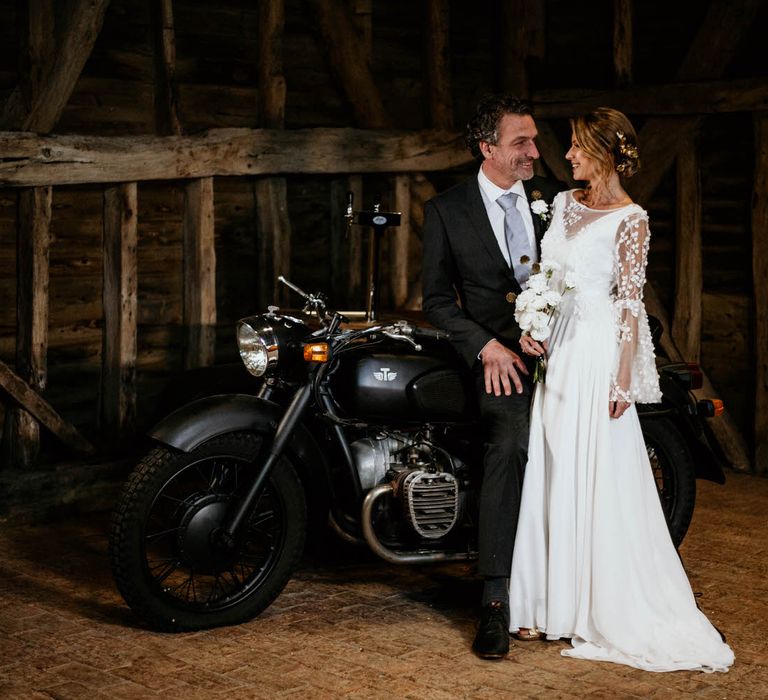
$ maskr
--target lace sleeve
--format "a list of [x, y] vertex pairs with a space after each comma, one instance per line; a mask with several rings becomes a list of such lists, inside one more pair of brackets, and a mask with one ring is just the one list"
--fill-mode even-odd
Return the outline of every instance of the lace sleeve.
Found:
[[647, 213], [642, 211], [632, 213], [622, 220], [616, 235], [615, 258], [615, 290], [614, 307], [617, 341], [617, 358], [612, 379], [610, 399], [648, 403], [658, 402], [661, 398], [652, 342], [643, 300], [643, 289], [646, 279], [645, 275], [650, 239]]

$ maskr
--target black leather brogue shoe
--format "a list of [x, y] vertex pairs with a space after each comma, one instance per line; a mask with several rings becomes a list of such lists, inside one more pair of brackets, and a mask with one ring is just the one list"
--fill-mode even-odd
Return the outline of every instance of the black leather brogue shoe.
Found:
[[502, 659], [508, 654], [510, 645], [509, 634], [509, 617], [508, 608], [501, 601], [494, 601], [482, 607], [479, 624], [473, 644], [472, 649], [480, 658], [494, 660]]

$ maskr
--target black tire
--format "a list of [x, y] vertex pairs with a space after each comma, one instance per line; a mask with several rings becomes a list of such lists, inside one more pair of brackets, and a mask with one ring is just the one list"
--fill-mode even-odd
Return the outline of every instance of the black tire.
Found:
[[672, 422], [663, 418], [652, 418], [641, 421], [642, 430], [662, 506], [672, 539], [676, 547], [680, 545], [687, 532], [694, 511], [696, 492], [696, 476], [691, 454], [682, 435]]
[[214, 534], [230, 504], [240, 497], [252, 482], [253, 464], [264, 438], [251, 433], [234, 433], [212, 439], [187, 454], [166, 448], [156, 448], [141, 460], [125, 485], [113, 518], [110, 540], [110, 562], [118, 589], [132, 610], [157, 629], [172, 631], [194, 630], [241, 623], [258, 615], [279, 595], [297, 566], [303, 551], [306, 532], [306, 504], [301, 483], [292, 464], [284, 457], [275, 466], [234, 547], [220, 545]]

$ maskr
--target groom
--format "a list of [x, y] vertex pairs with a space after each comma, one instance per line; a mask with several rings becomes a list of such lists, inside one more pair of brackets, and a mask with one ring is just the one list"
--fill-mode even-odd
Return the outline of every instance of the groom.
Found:
[[535, 144], [537, 132], [529, 104], [507, 94], [485, 97], [467, 127], [466, 142], [473, 155], [481, 161], [477, 175], [430, 200], [425, 207], [423, 234], [423, 308], [431, 324], [450, 333], [453, 344], [475, 373], [485, 444], [484, 467], [480, 498], [479, 544], [479, 572], [484, 577], [481, 617], [472, 649], [482, 658], [500, 659], [509, 651], [509, 616], [508, 585], [528, 443], [531, 384], [528, 367], [518, 353], [520, 330], [514, 319], [514, 301], [529, 277], [530, 265], [539, 259], [539, 244], [551, 214], [551, 201], [563, 184], [534, 176], [533, 162], [540, 156]]

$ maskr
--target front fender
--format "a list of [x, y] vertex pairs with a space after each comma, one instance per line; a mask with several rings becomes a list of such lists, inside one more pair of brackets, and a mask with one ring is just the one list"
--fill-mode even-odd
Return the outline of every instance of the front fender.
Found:
[[279, 405], [261, 398], [242, 394], [222, 394], [202, 398], [191, 402], [175, 410], [154, 426], [148, 435], [156, 440], [181, 451], [188, 452], [205, 442], [219, 435], [240, 431], [268, 432], [274, 429], [282, 411]]

